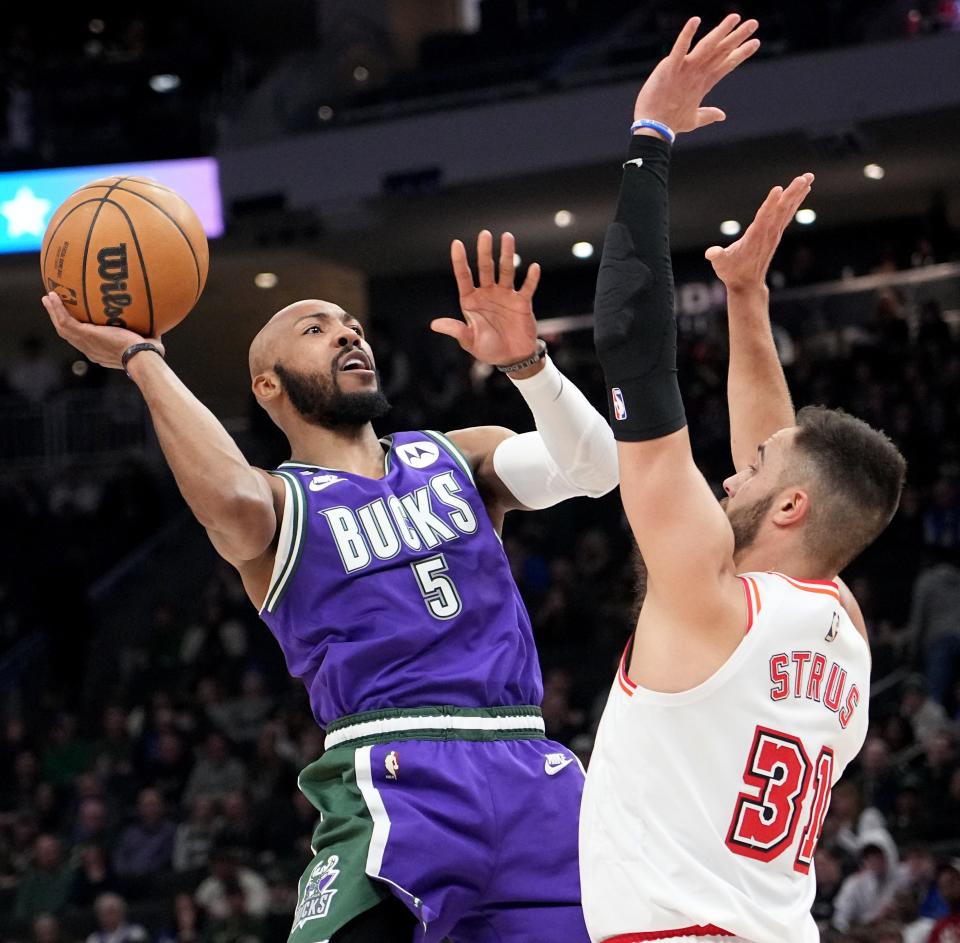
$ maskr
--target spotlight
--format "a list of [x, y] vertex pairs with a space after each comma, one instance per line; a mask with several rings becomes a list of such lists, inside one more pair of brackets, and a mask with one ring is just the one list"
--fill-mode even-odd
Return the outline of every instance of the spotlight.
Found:
[[571, 252], [577, 259], [588, 259], [592, 257], [594, 253], [594, 247], [592, 243], [585, 241], [580, 241], [572, 245]]
[[181, 86], [181, 78], [175, 74], [158, 74], [150, 77], [149, 81], [149, 85], [152, 90], [158, 93], [164, 93], [175, 90]]
[[723, 221], [720, 225], [720, 233], [726, 236], [735, 236], [739, 234], [742, 227], [738, 220], [731, 219]]
[[816, 212], [812, 209], [808, 208], [801, 208], [795, 215], [796, 222], [803, 225], [810, 225], [816, 220], [817, 216]]
[[872, 180], [881, 180], [885, 175], [885, 171], [883, 167], [875, 163], [871, 163], [864, 166], [863, 171], [864, 176]]
[[554, 220], [556, 226], [563, 228], [570, 226], [573, 221], [573, 214], [566, 210], [560, 210], [555, 213]]
[[265, 289], [270, 289], [275, 287], [278, 283], [278, 276], [272, 272], [261, 272], [256, 275], [254, 279], [254, 283], [258, 288]]

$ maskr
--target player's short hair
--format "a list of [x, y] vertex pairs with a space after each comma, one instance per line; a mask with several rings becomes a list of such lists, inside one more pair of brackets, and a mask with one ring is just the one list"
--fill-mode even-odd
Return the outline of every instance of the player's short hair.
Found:
[[800, 410], [796, 419], [798, 430], [793, 442], [802, 466], [809, 475], [813, 499], [805, 538], [810, 554], [827, 564], [832, 571], [839, 572], [876, 539], [889, 523], [898, 507], [906, 473], [906, 461], [889, 437], [861, 420], [841, 410], [810, 406]]

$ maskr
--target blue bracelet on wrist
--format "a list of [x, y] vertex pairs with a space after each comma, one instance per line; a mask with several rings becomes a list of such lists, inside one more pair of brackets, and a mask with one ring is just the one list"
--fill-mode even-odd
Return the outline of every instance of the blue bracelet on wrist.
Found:
[[646, 128], [655, 131], [665, 139], [671, 145], [674, 143], [676, 136], [675, 132], [668, 126], [656, 120], [646, 118], [642, 118], [633, 122], [630, 129], [632, 133], [642, 128]]

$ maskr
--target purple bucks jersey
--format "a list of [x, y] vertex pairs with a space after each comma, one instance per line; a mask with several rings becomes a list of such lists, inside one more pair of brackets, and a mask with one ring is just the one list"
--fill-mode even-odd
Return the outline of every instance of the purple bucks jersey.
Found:
[[543, 690], [530, 622], [500, 540], [488, 516], [467, 461], [447, 438], [435, 432], [402, 432], [385, 439], [385, 474], [378, 480], [344, 471], [287, 462], [275, 471], [285, 484], [285, 502], [274, 571], [261, 615], [281, 645], [291, 674], [304, 680], [316, 720], [323, 727], [339, 717], [369, 710], [447, 705], [466, 708], [540, 704]]

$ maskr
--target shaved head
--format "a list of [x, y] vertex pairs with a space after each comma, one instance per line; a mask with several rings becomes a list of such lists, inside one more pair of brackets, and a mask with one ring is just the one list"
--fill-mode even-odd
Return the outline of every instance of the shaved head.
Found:
[[248, 361], [251, 379], [273, 367], [279, 355], [278, 347], [282, 336], [282, 329], [289, 326], [298, 319], [314, 314], [322, 314], [335, 317], [343, 317], [347, 314], [343, 309], [332, 303], [317, 299], [307, 299], [292, 303], [276, 312], [259, 331], [251, 343], [248, 355]]

